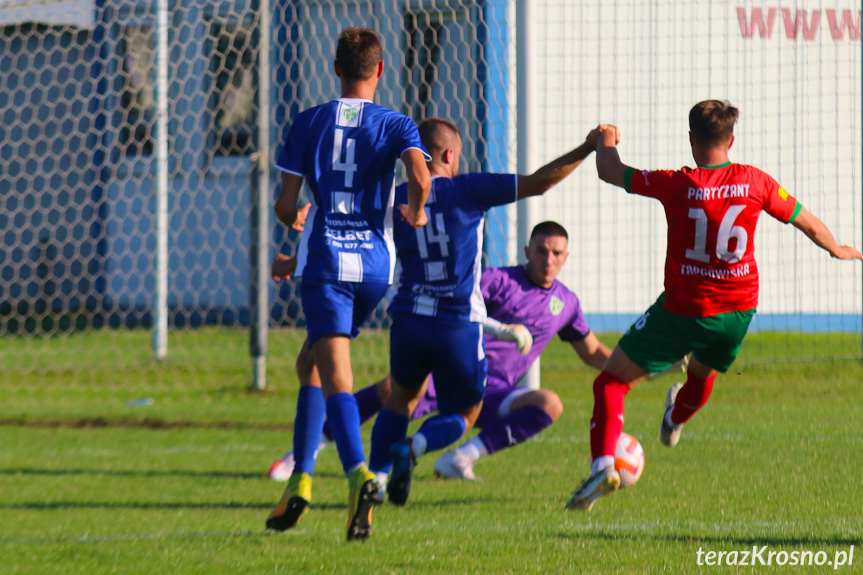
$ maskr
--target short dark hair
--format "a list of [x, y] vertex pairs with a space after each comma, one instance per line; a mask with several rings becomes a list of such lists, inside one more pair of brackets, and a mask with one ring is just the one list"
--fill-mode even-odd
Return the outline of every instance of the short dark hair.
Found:
[[435, 152], [442, 151], [446, 147], [445, 143], [453, 136], [460, 137], [460, 132], [456, 124], [448, 120], [438, 117], [432, 117], [424, 120], [418, 125], [418, 129], [421, 141], [428, 151], [434, 156]]
[[733, 135], [733, 129], [739, 115], [739, 109], [735, 107], [727, 100], [707, 100], [698, 103], [691, 110], [689, 116], [689, 124], [691, 134], [696, 143], [703, 147], [712, 148], [727, 143]]
[[364, 80], [369, 78], [373, 75], [378, 64], [383, 58], [383, 51], [381, 43], [377, 35], [369, 29], [358, 27], [351, 27], [342, 31], [338, 40], [336, 52], [336, 60], [339, 64], [342, 78], [348, 80]]
[[533, 240], [535, 236], [550, 237], [562, 237], [568, 241], [568, 234], [565, 228], [557, 222], [551, 221], [546, 221], [538, 224], [532, 230], [530, 237], [529, 242]]

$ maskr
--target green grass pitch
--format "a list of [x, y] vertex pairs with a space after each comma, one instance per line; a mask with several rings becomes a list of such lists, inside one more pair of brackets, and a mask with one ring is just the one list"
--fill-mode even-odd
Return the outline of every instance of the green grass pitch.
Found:
[[[823, 551], [828, 561], [855, 546], [854, 564], [838, 567], [837, 572], [863, 573], [863, 492], [858, 465], [863, 444], [863, 367], [859, 359], [780, 363], [767, 360], [785, 354], [784, 345], [767, 334], [751, 334], [733, 371], [718, 378], [710, 403], [685, 429], [679, 447], [667, 450], [656, 438], [670, 376], [639, 385], [628, 396], [625, 430], [640, 439], [646, 452], [646, 471], [637, 486], [600, 500], [590, 514], [563, 511], [570, 492], [588, 471], [592, 371], [576, 365], [567, 346], [555, 342], [543, 357], [543, 386], [558, 391], [566, 408], [560, 420], [534, 441], [483, 459], [474, 467], [482, 482], [462, 483], [439, 481], [432, 476], [433, 453], [419, 460], [410, 502], [403, 509], [387, 505], [375, 509], [372, 538], [364, 544], [344, 542], [348, 490], [333, 446], [322, 451], [316, 471], [311, 510], [293, 532], [265, 533], [264, 520], [284, 488], [264, 477], [269, 464], [290, 446], [296, 384], [291, 365], [297, 334], [275, 332], [271, 341], [270, 388], [264, 393], [247, 391], [246, 333], [201, 336], [168, 362], [153, 364], [146, 356], [146, 334], [109, 334], [144, 341], [144, 351], [107, 359], [91, 373], [58, 360], [53, 366], [30, 344], [6, 340], [5, 346], [21, 345], [18, 367], [0, 367], [0, 551], [0, 572], [11, 574], [127, 574], [394, 573], [626, 573], [765, 572], [826, 573], [832, 566], [699, 567], [697, 551], [743, 551], [767, 545], [767, 552]], [[360, 385], [371, 381], [380, 356], [371, 363], [359, 349], [356, 358]], [[98, 346], [98, 334], [56, 341], [56, 346]], [[191, 350], [209, 365], [205, 371], [190, 372]], [[147, 396], [153, 405], [132, 408], [127, 401]], [[381, 355], [386, 344], [372, 341]]]

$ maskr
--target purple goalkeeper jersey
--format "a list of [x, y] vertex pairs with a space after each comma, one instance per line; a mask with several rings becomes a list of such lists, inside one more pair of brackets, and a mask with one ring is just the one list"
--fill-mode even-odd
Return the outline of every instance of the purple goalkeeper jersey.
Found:
[[[529, 280], [522, 265], [513, 267], [483, 269], [481, 279], [481, 291], [489, 317], [506, 324], [522, 324], [529, 330], [534, 340], [530, 353], [526, 356], [521, 355], [514, 343], [502, 341], [490, 335], [485, 335], [485, 349], [488, 366], [486, 393], [492, 389], [508, 389], [516, 386], [555, 335], [568, 342], [581, 340], [591, 332], [584, 317], [578, 297], [557, 279], [549, 289], [540, 288]], [[417, 419], [437, 410], [436, 395], [433, 379], [430, 379], [426, 393], [421, 399], [413, 415]]]
[[531, 332], [534, 342], [529, 354], [523, 357], [513, 343], [499, 340], [489, 335], [485, 336], [486, 355], [488, 360], [488, 387], [516, 386], [556, 333], [562, 341], [568, 342], [581, 340], [589, 334], [590, 329], [584, 317], [578, 297], [559, 281], [555, 280], [550, 288], [544, 289], [530, 282], [523, 266], [502, 268], [491, 268], [483, 270], [481, 280], [481, 290], [489, 316], [505, 324], [522, 324]]

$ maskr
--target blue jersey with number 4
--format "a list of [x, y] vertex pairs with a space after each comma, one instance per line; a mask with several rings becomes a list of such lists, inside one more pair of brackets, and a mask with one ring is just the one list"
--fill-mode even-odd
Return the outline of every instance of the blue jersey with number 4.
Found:
[[392, 283], [395, 258], [393, 239], [395, 162], [409, 148], [418, 148], [429, 158], [419, 138], [417, 127], [410, 118], [366, 100], [341, 98], [302, 112], [294, 120], [277, 163], [280, 170], [304, 177], [311, 192], [311, 206], [300, 243], [296, 276], [321, 280]]
[[[488, 209], [517, 201], [516, 176], [512, 174], [469, 173], [452, 178], [438, 177], [433, 178], [431, 191], [425, 207], [429, 222], [424, 227], [416, 229], [400, 220], [395, 225], [395, 240], [401, 271], [397, 291], [390, 304], [390, 313], [407, 313], [434, 318], [446, 322], [483, 321], [486, 316], [486, 310], [480, 289], [481, 263], [485, 214]], [[396, 189], [396, 204], [407, 203], [407, 190], [404, 184]]]

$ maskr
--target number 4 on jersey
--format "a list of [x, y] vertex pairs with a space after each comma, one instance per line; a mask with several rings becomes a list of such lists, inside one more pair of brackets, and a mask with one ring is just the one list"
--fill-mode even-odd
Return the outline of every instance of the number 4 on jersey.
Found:
[[[730, 206], [723, 217], [717, 233], [716, 248], [716, 257], [730, 264], [738, 263], [745, 253], [748, 242], [748, 232], [741, 226], [735, 226], [734, 222], [741, 212], [745, 209], [745, 205], [740, 204]], [[695, 239], [694, 248], [686, 250], [685, 257], [691, 259], [705, 263], [709, 263], [711, 258], [706, 252], [708, 229], [708, 219], [704, 210], [700, 208], [689, 209], [689, 218], [695, 220]], [[736, 247], [733, 251], [729, 251], [730, 242], [732, 238], [736, 239]]]
[[428, 244], [437, 243], [440, 249], [441, 257], [445, 258], [449, 257], [448, 243], [449, 237], [446, 233], [443, 214], [439, 212], [434, 218], [430, 218], [428, 223], [423, 227], [415, 230], [417, 236], [418, 248], [422, 259], [429, 259]]
[[345, 153], [345, 161], [342, 163], [342, 150], [345, 139], [344, 136], [344, 130], [336, 128], [335, 131], [333, 149], [333, 163], [332, 161], [333, 170], [344, 172], [345, 180], [344, 187], [349, 188], [353, 186], [353, 176], [357, 169], [357, 165], [355, 162], [355, 154], [356, 150], [355, 143], [355, 139], [347, 138]]

